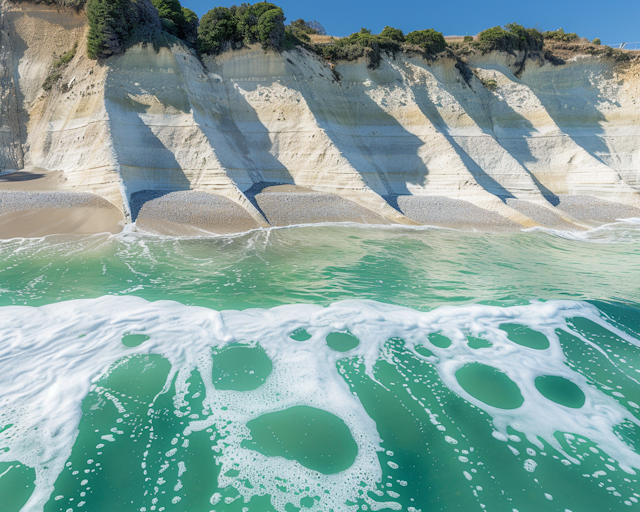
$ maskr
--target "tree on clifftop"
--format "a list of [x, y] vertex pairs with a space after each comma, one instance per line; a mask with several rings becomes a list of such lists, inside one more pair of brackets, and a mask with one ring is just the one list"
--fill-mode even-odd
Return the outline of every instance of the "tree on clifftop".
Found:
[[159, 16], [162, 21], [163, 27], [171, 34], [181, 38], [185, 37], [186, 22], [183, 10], [179, 0], [151, 0], [152, 4], [158, 9]]
[[284, 24], [285, 18], [282, 9], [276, 8], [265, 12], [260, 18], [258, 24], [258, 28], [259, 36], [263, 49], [269, 49], [280, 50], [283, 45], [285, 34], [285, 29]]
[[88, 55], [92, 59], [108, 57], [120, 53], [123, 49], [124, 43], [136, 27], [138, 17], [137, 13], [131, 4], [130, 0], [88, 0], [87, 5], [87, 16], [90, 26], [87, 45]]
[[482, 31], [478, 36], [479, 43], [490, 50], [498, 50], [507, 52], [522, 51], [541, 51], [544, 45], [543, 34], [533, 27], [527, 29], [520, 25], [515, 23], [510, 23], [503, 28], [498, 26]]
[[160, 23], [157, 11], [149, 0], [87, 0], [86, 10], [89, 26], [87, 45], [88, 56], [93, 59], [98, 58], [102, 59], [121, 53], [126, 47], [135, 31], [140, 40], [151, 40], [160, 30]]
[[193, 11], [187, 8], [182, 7], [182, 10], [185, 22], [183, 33], [183, 38], [190, 46], [195, 47], [197, 44], [197, 40], [199, 21], [197, 14]]
[[439, 53], [445, 50], [447, 46], [446, 42], [442, 33], [438, 32], [433, 29], [426, 29], [412, 32], [406, 35], [405, 40], [407, 43], [420, 46], [431, 54]]
[[380, 34], [381, 37], [389, 39], [400, 43], [405, 42], [405, 37], [403, 31], [386, 25]]
[[225, 7], [217, 7], [204, 15], [201, 20], [198, 30], [198, 43], [201, 54], [215, 54], [220, 52], [223, 48], [224, 43], [229, 41], [234, 42], [241, 39], [237, 29], [237, 21], [232, 10]]
[[198, 30], [198, 41], [200, 52], [204, 54], [217, 54], [227, 46], [239, 43], [252, 44], [260, 42], [265, 49], [270, 48], [278, 50], [282, 49], [285, 41], [284, 13], [280, 7], [268, 2], [260, 2], [253, 5], [245, 4], [229, 8], [223, 7], [216, 7], [202, 17]]
[[260, 41], [260, 36], [258, 24], [261, 16], [267, 12], [276, 9], [280, 9], [275, 5], [266, 1], [257, 3], [253, 5], [248, 4], [244, 4], [236, 8], [235, 15], [237, 19], [237, 29], [245, 44], [252, 44]]

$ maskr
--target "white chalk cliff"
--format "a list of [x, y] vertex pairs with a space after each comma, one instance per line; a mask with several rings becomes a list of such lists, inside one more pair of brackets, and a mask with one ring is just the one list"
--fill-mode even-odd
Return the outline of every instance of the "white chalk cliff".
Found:
[[[601, 57], [577, 56], [560, 65], [530, 60], [518, 78], [514, 74], [517, 57], [503, 53], [469, 56], [468, 65], [474, 74], [463, 75], [451, 57], [432, 61], [404, 54], [384, 57], [378, 69], [368, 69], [366, 61], [331, 64], [302, 48], [277, 54], [256, 48], [224, 53], [201, 61], [187, 48], [177, 43], [170, 49], [139, 45], [102, 63], [87, 59], [85, 48], [87, 25], [85, 16], [41, 5], [4, 3], [0, 21], [0, 171], [32, 166], [64, 171], [66, 188], [99, 194], [130, 216], [130, 195], [140, 191], [196, 191], [222, 195], [244, 208], [260, 226], [269, 225], [245, 192], [258, 182], [293, 184], [346, 198], [394, 223], [415, 224], [392, 205], [394, 196], [439, 196], [467, 201], [527, 227], [538, 223], [510, 205], [508, 199], [523, 200], [551, 211], [567, 222], [580, 222], [552, 205], [551, 196], [585, 195], [640, 208], [640, 62], [619, 64]], [[50, 93], [41, 88], [56, 58], [78, 43], [78, 52]], [[491, 90], [482, 83], [496, 81]]]

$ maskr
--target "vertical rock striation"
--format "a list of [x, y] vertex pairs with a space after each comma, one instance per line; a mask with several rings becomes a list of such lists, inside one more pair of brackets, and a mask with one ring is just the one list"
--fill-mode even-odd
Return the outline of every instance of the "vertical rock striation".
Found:
[[[276, 54], [251, 47], [200, 60], [177, 39], [170, 48], [139, 44], [102, 62], [86, 58], [86, 16], [37, 4], [3, 4], [0, 17], [0, 170], [32, 166], [64, 171], [67, 188], [99, 194], [130, 216], [131, 195], [143, 191], [163, 192], [194, 191], [220, 195], [242, 207], [259, 226], [269, 225], [249, 192], [268, 184], [289, 184], [343, 197], [391, 223], [416, 224], [402, 213], [404, 205], [413, 210], [423, 197], [425, 205], [468, 204], [522, 226], [538, 226], [538, 219], [553, 218], [558, 225], [582, 224], [566, 211], [555, 207], [565, 195], [586, 195], [639, 208], [640, 202], [640, 67], [637, 61], [622, 66], [598, 57], [575, 57], [561, 66], [532, 60], [515, 76], [516, 58], [503, 53], [470, 56], [465, 74], [453, 59], [426, 60], [405, 54], [384, 55], [378, 69], [369, 69], [365, 60], [332, 66], [303, 48]], [[77, 44], [78, 51], [49, 92], [42, 88], [56, 58]]]

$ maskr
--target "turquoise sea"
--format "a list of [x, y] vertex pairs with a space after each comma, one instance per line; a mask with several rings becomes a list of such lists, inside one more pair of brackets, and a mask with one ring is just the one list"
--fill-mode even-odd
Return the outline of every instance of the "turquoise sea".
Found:
[[176, 512], [409, 511], [590, 512], [640, 510], [640, 222], [625, 221], [583, 233], [531, 230], [507, 234], [465, 232], [432, 228], [320, 226], [265, 230], [227, 237], [188, 239], [155, 237], [136, 233], [0, 241], [0, 511]]

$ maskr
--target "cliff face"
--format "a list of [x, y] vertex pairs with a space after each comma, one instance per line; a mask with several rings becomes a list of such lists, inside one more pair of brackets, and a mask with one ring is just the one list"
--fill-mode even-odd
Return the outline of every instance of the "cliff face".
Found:
[[[68, 188], [100, 194], [128, 214], [131, 194], [144, 190], [191, 190], [219, 194], [242, 206], [262, 226], [267, 222], [244, 192], [259, 182], [294, 184], [347, 198], [393, 222], [413, 224], [393, 206], [396, 195], [435, 196], [465, 200], [528, 227], [537, 224], [507, 199], [523, 200], [553, 212], [566, 221], [576, 220], [553, 206], [555, 195], [587, 195], [640, 208], [640, 66], [637, 61], [621, 66], [597, 57], [577, 57], [559, 66], [530, 60], [518, 79], [513, 72], [519, 67], [514, 56], [498, 53], [470, 58], [468, 71], [449, 58], [428, 62], [417, 56], [385, 57], [377, 70], [368, 69], [366, 61], [338, 64], [334, 70], [320, 58], [302, 49], [280, 54], [253, 49], [231, 52], [201, 62], [187, 49], [177, 44], [170, 49], [139, 45], [100, 64], [85, 57], [86, 21], [83, 15], [57, 11], [42, 5], [21, 4], [17, 7], [4, 4], [0, 29], [0, 165], [8, 169], [32, 166], [64, 171]], [[78, 52], [50, 93], [41, 89], [55, 58], [78, 42]]]
[[18, 104], [17, 89], [15, 83], [16, 71], [14, 61], [15, 57], [7, 30], [6, 15], [4, 11], [0, 11], [0, 172], [9, 169], [18, 169], [23, 167], [24, 163], [21, 144], [20, 127], [18, 117]]

